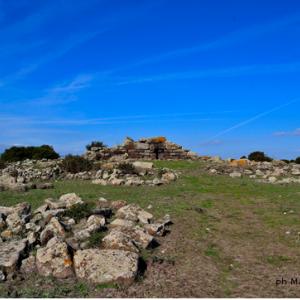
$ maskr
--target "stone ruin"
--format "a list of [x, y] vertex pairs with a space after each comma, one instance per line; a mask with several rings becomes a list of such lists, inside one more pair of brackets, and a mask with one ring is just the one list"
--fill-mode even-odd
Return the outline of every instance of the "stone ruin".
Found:
[[111, 201], [101, 198], [92, 205], [85, 202], [74, 193], [62, 195], [58, 200], [49, 198], [45, 200], [43, 205], [33, 211], [28, 203], [20, 203], [12, 207], [0, 206], [0, 282], [17, 278], [26, 279], [30, 274], [37, 273], [42, 276], [52, 276], [59, 279], [74, 278], [98, 284], [114, 283], [123, 284], [132, 283], [145, 265], [141, 258], [141, 252], [151, 248], [158, 247], [172, 222], [168, 214], [160, 220], [155, 220], [152, 214], [135, 204], [128, 204], [123, 200]]
[[241, 178], [246, 177], [254, 180], [258, 182], [274, 184], [300, 184], [300, 164], [292, 163], [287, 163], [283, 161], [279, 160], [274, 160], [270, 162], [259, 162], [251, 161], [247, 159], [231, 159], [223, 160], [219, 157], [200, 157], [200, 159], [206, 162], [205, 170], [212, 175], [226, 175], [232, 178]]
[[197, 154], [188, 150], [183, 149], [183, 147], [169, 141], [164, 137], [143, 138], [137, 141], [127, 137], [122, 145], [110, 148], [106, 147], [93, 147], [85, 153], [85, 157], [90, 160], [111, 160], [115, 158], [118, 159], [130, 159], [153, 160], [169, 160], [167, 159], [174, 160], [197, 159]]

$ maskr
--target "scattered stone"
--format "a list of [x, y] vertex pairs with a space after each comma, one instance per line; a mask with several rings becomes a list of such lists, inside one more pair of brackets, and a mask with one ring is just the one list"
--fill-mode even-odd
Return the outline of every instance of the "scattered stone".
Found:
[[22, 231], [24, 223], [18, 213], [11, 213], [13, 214], [9, 214], [6, 219], [6, 223], [8, 227], [14, 234], [18, 234]]
[[112, 201], [110, 205], [112, 208], [112, 209], [116, 209], [117, 210], [127, 205], [127, 202], [123, 200], [115, 200], [117, 201]]

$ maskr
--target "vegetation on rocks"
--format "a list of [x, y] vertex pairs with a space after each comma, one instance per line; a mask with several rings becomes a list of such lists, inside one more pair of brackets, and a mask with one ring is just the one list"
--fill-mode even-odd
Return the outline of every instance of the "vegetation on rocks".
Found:
[[81, 172], [88, 171], [92, 170], [93, 166], [92, 162], [80, 156], [76, 155], [73, 155], [69, 154], [71, 155], [67, 155], [63, 160], [61, 165], [63, 170], [66, 172], [74, 174]]
[[268, 157], [264, 152], [259, 151], [255, 151], [248, 155], [248, 159], [252, 161], [261, 162], [268, 162], [272, 161], [272, 158]]
[[96, 148], [105, 148], [108, 146], [106, 145], [101, 141], [92, 141], [90, 144], [86, 145], [86, 149], [90, 151], [91, 149], [95, 147]]

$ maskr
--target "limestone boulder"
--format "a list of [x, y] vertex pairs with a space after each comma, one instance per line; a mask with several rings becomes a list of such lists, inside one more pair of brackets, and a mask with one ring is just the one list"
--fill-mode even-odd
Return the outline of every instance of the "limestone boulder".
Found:
[[74, 256], [74, 267], [77, 278], [99, 284], [112, 283], [132, 283], [137, 275], [138, 269], [138, 256], [136, 253], [120, 250], [85, 249], [77, 251]]
[[114, 220], [110, 223], [110, 227], [112, 228], [121, 227], [134, 227], [135, 223], [129, 220], [121, 219], [118, 218]]
[[52, 217], [50, 221], [41, 233], [40, 236], [40, 240], [42, 245], [45, 245], [51, 238], [55, 237], [59, 237], [64, 238], [65, 236], [65, 231], [63, 227], [56, 217]]
[[135, 204], [130, 204], [120, 208], [116, 213], [117, 218], [119, 218], [127, 220], [134, 222], [138, 222], [138, 221], [144, 224], [151, 222], [153, 215], [142, 209], [142, 208]]
[[115, 249], [129, 251], [137, 253], [139, 252], [139, 250], [130, 237], [124, 233], [118, 230], [114, 229], [107, 235], [103, 238], [102, 243], [103, 247], [107, 249]]
[[26, 240], [19, 240], [17, 241], [12, 241], [0, 243], [0, 269], [3, 273], [7, 275], [15, 272], [18, 266], [20, 260], [22, 256], [25, 253], [27, 245]]
[[20, 234], [23, 229], [23, 227], [25, 223], [19, 215], [19, 214], [15, 212], [16, 213], [9, 214], [6, 219], [6, 223], [8, 228], [9, 229], [15, 234]]
[[56, 237], [49, 240], [46, 246], [37, 250], [36, 259], [36, 264], [38, 273], [43, 276], [53, 276], [57, 278], [62, 278], [60, 279], [67, 278], [73, 276], [72, 260], [68, 250], [67, 244]]

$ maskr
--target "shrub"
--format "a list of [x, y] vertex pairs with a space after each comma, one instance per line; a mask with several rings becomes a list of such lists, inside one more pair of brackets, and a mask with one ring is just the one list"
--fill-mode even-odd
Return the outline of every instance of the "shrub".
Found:
[[90, 144], [86, 145], [86, 149], [88, 150], [92, 150], [90, 149], [94, 147], [102, 148], [106, 148], [108, 146], [103, 143], [104, 142], [98, 141], [92, 141]]
[[93, 168], [93, 164], [88, 160], [80, 156], [76, 155], [68, 155], [63, 159], [62, 164], [62, 168], [65, 172], [69, 172], [70, 173], [75, 174], [80, 172], [89, 171]]
[[2, 160], [11, 162], [16, 161], [21, 161], [27, 159], [55, 159], [59, 158], [59, 154], [55, 152], [52, 146], [46, 145], [41, 145], [43, 146], [38, 146], [36, 147], [32, 146], [28, 147], [24, 147], [14, 146], [10, 148], [5, 150], [1, 157]]
[[137, 173], [135, 168], [131, 163], [127, 163], [123, 162], [125, 163], [121, 163], [118, 165], [118, 169], [124, 174], [135, 174]]
[[273, 160], [270, 157], [266, 156], [264, 152], [257, 151], [255, 152], [251, 152], [253, 153], [249, 154], [248, 159], [252, 161], [261, 162], [269, 162]]
[[4, 161], [0, 159], [0, 169], [4, 169], [6, 166], [5, 162]]
[[65, 216], [72, 218], [77, 222], [84, 218], [85, 218], [91, 215], [94, 207], [95, 206], [91, 203], [85, 203], [81, 204], [76, 204], [74, 205], [69, 209], [65, 212]]
[[296, 165], [297, 164], [300, 164], [300, 157], [297, 157], [295, 160]]

